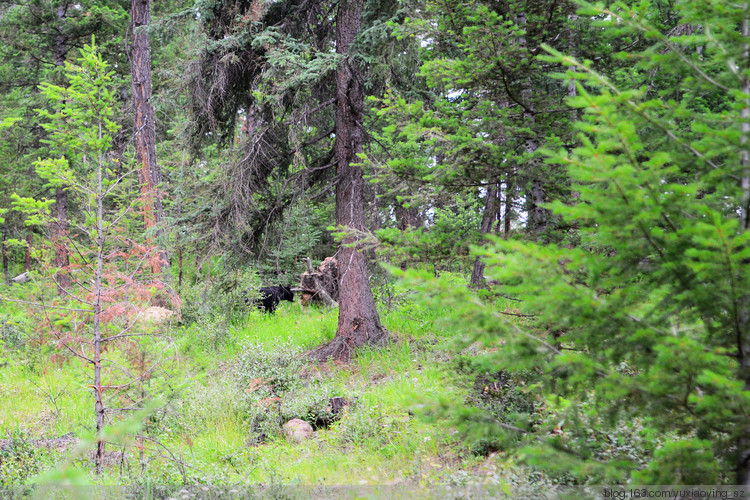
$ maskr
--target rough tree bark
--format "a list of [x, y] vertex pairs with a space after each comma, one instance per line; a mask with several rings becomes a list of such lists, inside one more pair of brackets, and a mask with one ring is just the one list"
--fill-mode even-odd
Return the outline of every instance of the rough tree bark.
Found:
[[[513, 198], [512, 185], [509, 181], [505, 181], [505, 192], [504, 207], [501, 220], [502, 220], [502, 234], [504, 239], [508, 239], [510, 235], [512, 218], [513, 216]], [[501, 225], [499, 220], [496, 233], [501, 235]]]
[[[483, 237], [492, 231], [492, 228], [497, 218], [500, 204], [499, 195], [500, 191], [497, 183], [493, 182], [488, 184], [484, 210], [480, 227], [480, 234]], [[471, 285], [480, 285], [484, 283], [484, 274], [485, 264], [478, 255], [475, 260], [470, 281]]]
[[[59, 295], [63, 295], [71, 285], [71, 278], [65, 269], [69, 266], [68, 244], [65, 242], [69, 229], [67, 214], [68, 202], [68, 196], [65, 186], [55, 188], [55, 221], [52, 226], [52, 239], [55, 252], [55, 268], [61, 269], [54, 276]], [[59, 68], [63, 67], [67, 56], [68, 48], [65, 30], [65, 22], [67, 15], [68, 3], [61, 3], [56, 10], [57, 22], [55, 41], [55, 65]]]
[[[336, 79], [336, 136], [335, 149], [337, 162], [336, 209], [336, 224], [357, 232], [366, 230], [364, 208], [364, 179], [362, 167], [355, 164], [360, 159], [356, 156], [363, 151], [363, 119], [364, 97], [362, 86], [362, 71], [356, 60], [346, 56], [339, 66]], [[333, 358], [347, 363], [356, 348], [366, 345], [380, 345], [389, 338], [381, 324], [369, 283], [365, 254], [356, 246], [349, 246], [358, 240], [356, 235], [344, 237], [337, 254], [339, 269], [339, 307], [338, 330], [332, 342], [317, 349], [311, 355], [318, 359]], [[352, 43], [360, 30], [363, 0], [340, 0], [336, 23], [336, 49], [338, 54], [348, 56]]]
[[[157, 236], [161, 236], [161, 229], [158, 225], [163, 220], [163, 205], [158, 187], [161, 182], [161, 173], [156, 160], [154, 107], [151, 100], [152, 90], [150, 47], [150, 38], [147, 28], [151, 21], [150, 8], [151, 0], [131, 0], [131, 13], [133, 33], [133, 40], [130, 55], [130, 62], [134, 113], [136, 154], [139, 165], [139, 181], [143, 204], [143, 219], [146, 232], [157, 225]], [[159, 249], [159, 259], [152, 261], [152, 271], [156, 274], [161, 274], [163, 266], [168, 264], [165, 250]]]

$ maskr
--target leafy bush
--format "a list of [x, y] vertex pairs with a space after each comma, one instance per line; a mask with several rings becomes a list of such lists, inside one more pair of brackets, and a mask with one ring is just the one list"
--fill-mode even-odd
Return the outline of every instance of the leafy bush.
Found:
[[[267, 438], [279, 435], [279, 427], [283, 423], [281, 413], [282, 397], [289, 394], [292, 398], [301, 384], [300, 372], [304, 365], [304, 361], [299, 350], [290, 345], [280, 345], [274, 348], [270, 348], [250, 342], [244, 348], [238, 359], [235, 371], [235, 378], [244, 403], [244, 412], [253, 434], [250, 444], [262, 444]], [[292, 418], [298, 418], [295, 414]]]
[[455, 358], [454, 362], [458, 373], [468, 376], [472, 383], [466, 400], [467, 404], [485, 410], [500, 421], [506, 423], [512, 423], [512, 416], [519, 413], [529, 415], [533, 413], [536, 407], [535, 403], [528, 393], [523, 390], [530, 375], [526, 372], [511, 373], [505, 370], [489, 373], [476, 363], [476, 358], [462, 357]]
[[20, 434], [16, 434], [9, 439], [4, 447], [0, 448], [0, 486], [16, 486], [25, 484], [29, 477], [33, 476], [42, 470], [44, 458], [44, 454], [36, 448], [33, 445], [26, 437]]
[[14, 349], [20, 347], [23, 343], [25, 339], [25, 334], [21, 322], [6, 314], [0, 314], [0, 343], [4, 344], [5, 348], [10, 349]]
[[259, 394], [265, 396], [279, 396], [298, 387], [301, 383], [300, 372], [307, 362], [302, 358], [300, 350], [288, 344], [282, 344], [271, 348], [255, 343], [247, 343], [238, 358], [236, 369], [237, 381], [246, 389], [248, 394]]
[[343, 444], [362, 446], [367, 441], [375, 441], [370, 445], [377, 447], [385, 445], [394, 439], [396, 435], [404, 431], [410, 417], [406, 414], [395, 414], [384, 411], [382, 407], [375, 405], [355, 404], [340, 421], [336, 422], [333, 427], [337, 434], [339, 441]]
[[330, 387], [320, 383], [316, 383], [289, 394], [280, 401], [279, 410], [280, 416], [284, 422], [296, 418], [306, 421], [314, 428], [325, 427], [329, 425], [336, 417], [333, 412], [330, 403], [330, 398], [337, 394], [333, 393]]
[[254, 298], [254, 292], [262, 285], [256, 269], [245, 268], [234, 272], [225, 272], [214, 278], [203, 280], [198, 277], [194, 283], [184, 285], [182, 291], [183, 304], [181, 313], [183, 322], [189, 323], [221, 318], [231, 322], [239, 315], [243, 314], [248, 308], [247, 304]]
[[193, 323], [185, 330], [185, 334], [189, 335], [190, 339], [190, 349], [195, 349], [209, 351], [218, 351], [227, 346], [233, 341], [230, 328], [225, 318], [212, 316], [204, 318], [198, 323]]
[[330, 404], [330, 398], [342, 395], [333, 389], [328, 382], [316, 377], [307, 377], [303, 375], [307, 365], [307, 361], [299, 349], [289, 344], [281, 344], [271, 348], [249, 342], [239, 356], [235, 371], [235, 377], [245, 404], [244, 410], [252, 431], [255, 435], [252, 441], [257, 444], [269, 437], [279, 435], [279, 426], [289, 420], [297, 418], [305, 421], [315, 428], [329, 426], [336, 418]]

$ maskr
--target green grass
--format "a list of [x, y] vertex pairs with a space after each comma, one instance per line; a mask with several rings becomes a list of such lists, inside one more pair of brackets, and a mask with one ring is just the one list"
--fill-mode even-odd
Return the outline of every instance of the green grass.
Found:
[[41, 437], [50, 437], [77, 431], [89, 427], [92, 421], [93, 401], [86, 386], [91, 380], [86, 378], [83, 368], [74, 362], [69, 365], [60, 366], [53, 363], [28, 367], [29, 359], [21, 359], [19, 363], [13, 363], [0, 369], [0, 392], [3, 396], [0, 406], [0, 437], [9, 435], [16, 432], [21, 432]]
[[[466, 389], [445, 361], [445, 354], [435, 350], [435, 340], [447, 337], [434, 326], [442, 314], [407, 302], [380, 313], [394, 341], [379, 349], [363, 348], [350, 365], [303, 363], [302, 370], [291, 374], [294, 388], [282, 395], [283, 410], [290, 415], [335, 396], [345, 397], [353, 401], [339, 420], [317, 430], [313, 438], [300, 444], [289, 443], [275, 428], [261, 445], [254, 441], [253, 415], [272, 413], [246, 384], [241, 360], [250, 352], [305, 352], [333, 338], [336, 329], [337, 311], [321, 309], [301, 309], [295, 304], [284, 304], [273, 317], [252, 311], [230, 322], [221, 319], [173, 328], [170, 333], [180, 353], [179, 363], [149, 382], [148, 390], [161, 399], [163, 405], [147, 419], [146, 432], [164, 446], [149, 446], [144, 475], [139, 475], [138, 454], [133, 438], [124, 442], [131, 466], [124, 473], [110, 468], [101, 479], [90, 476], [90, 463], [78, 462], [72, 466], [92, 483], [107, 484], [138, 482], [180, 484], [184, 480], [176, 463], [166, 458], [165, 448], [185, 464], [188, 483], [235, 484], [275, 483], [309, 485], [425, 484], [442, 479], [448, 471], [463, 470], [469, 473], [482, 459], [470, 455], [469, 448], [445, 423], [428, 423], [410, 414], [428, 399], [464, 399]], [[59, 356], [59, 352], [18, 350], [0, 371], [0, 392], [9, 396], [0, 399], [0, 438], [20, 431], [31, 437], [51, 437], [73, 432], [78, 435], [93, 430], [93, 399], [90, 388], [91, 369], [78, 360]]]

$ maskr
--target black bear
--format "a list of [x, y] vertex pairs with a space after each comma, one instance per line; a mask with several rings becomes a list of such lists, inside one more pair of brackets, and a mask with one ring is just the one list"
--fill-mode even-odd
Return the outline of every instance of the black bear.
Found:
[[256, 307], [262, 311], [273, 314], [280, 301], [284, 300], [293, 302], [294, 298], [294, 294], [290, 288], [283, 286], [272, 286], [270, 287], [263, 287], [259, 289], [259, 296], [255, 303]]

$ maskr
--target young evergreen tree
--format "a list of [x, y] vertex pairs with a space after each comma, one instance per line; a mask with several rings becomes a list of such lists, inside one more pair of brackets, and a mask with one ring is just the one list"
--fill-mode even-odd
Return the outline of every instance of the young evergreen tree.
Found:
[[[95, 422], [98, 441], [94, 467], [98, 476], [102, 470], [105, 448], [102, 432], [112, 409], [107, 407], [107, 392], [116, 391], [120, 402], [125, 392], [153, 376], [163, 360], [159, 358], [149, 367], [143, 365], [145, 354], [136, 348], [138, 340], [150, 336], [136, 325], [139, 311], [150, 302], [155, 292], [153, 284], [142, 284], [143, 268], [158, 257], [151, 248], [139, 243], [139, 235], [126, 235], [125, 228], [132, 220], [134, 201], [129, 196], [131, 171], [123, 170], [111, 153], [112, 141], [119, 128], [116, 120], [113, 74], [92, 40], [91, 45], [85, 46], [75, 64], [66, 63], [65, 76], [69, 84], [62, 86], [46, 83], [41, 84], [41, 93], [56, 104], [54, 111], [39, 110], [46, 122], [42, 125], [49, 134], [50, 149], [54, 157], [38, 160], [35, 164], [38, 175], [53, 187], [64, 187], [77, 210], [68, 214], [71, 228], [71, 261], [67, 271], [71, 286], [58, 301], [38, 304], [46, 318], [47, 337], [66, 352], [80, 359], [91, 367]], [[15, 207], [28, 215], [31, 222], [51, 219], [54, 224], [57, 211], [51, 211], [52, 200], [39, 200], [15, 196]], [[124, 344], [127, 349], [138, 350], [139, 359], [133, 361], [139, 368], [135, 377], [121, 360], [106, 359], [103, 354], [106, 348], [114, 350]], [[160, 345], [157, 352], [164, 352], [165, 345]]]
[[[103, 51], [111, 56], [121, 55], [119, 43], [125, 30], [127, 11], [123, 6], [124, 0], [71, 2], [46, 0], [30, 0], [19, 2], [0, 1], [0, 98], [0, 109], [22, 119], [17, 125], [15, 158], [7, 158], [5, 164], [10, 172], [16, 164], [19, 170], [27, 173], [15, 190], [25, 195], [36, 195], [39, 189], [38, 180], [30, 166], [36, 156], [43, 155], [45, 134], [37, 119], [34, 110], [45, 104], [36, 87], [44, 81], [58, 81], [71, 51], [81, 48], [96, 33]], [[66, 190], [61, 187], [55, 189], [57, 217], [54, 242], [57, 266], [62, 269], [70, 264], [67, 252], [69, 227], [67, 221], [68, 203]], [[68, 275], [63, 271], [58, 274], [58, 284], [61, 295], [69, 284]]]
[[[748, 14], [744, 5], [715, 1], [673, 3], [676, 27], [659, 26], [658, 2], [616, 3], [609, 7], [586, 5], [579, 15], [597, 20], [597, 25], [611, 36], [633, 40], [646, 50], [619, 54], [630, 63], [610, 79], [592, 68], [592, 63], [565, 56], [546, 45], [546, 63], [569, 69], [563, 77], [577, 82], [577, 95], [568, 102], [580, 111], [579, 146], [572, 151], [547, 152], [551, 165], [564, 166], [580, 196], [574, 203], [554, 202], [553, 212], [580, 231], [581, 245], [573, 248], [496, 239], [492, 248], [483, 253], [489, 274], [503, 283], [503, 292], [516, 294], [521, 312], [535, 318], [530, 322], [509, 321], [488, 307], [471, 305], [466, 289], [437, 294], [468, 341], [500, 335], [504, 344], [485, 360], [490, 367], [526, 371], [532, 383], [529, 390], [544, 402], [541, 419], [518, 418], [514, 425], [494, 423], [497, 434], [521, 433], [525, 460], [543, 469], [574, 474], [579, 481], [654, 484], [750, 484], [750, 311], [750, 237], [747, 145], [749, 126]], [[628, 431], [640, 441], [639, 450], [606, 437]]]
[[[538, 150], [545, 145], [571, 142], [572, 136], [567, 107], [562, 100], [568, 91], [547, 76], [548, 70], [536, 57], [543, 43], [566, 49], [572, 38], [571, 14], [575, 11], [571, 2], [543, 1], [490, 2], [474, 0], [449, 7], [440, 1], [425, 1], [419, 15], [409, 19], [396, 29], [399, 36], [423, 39], [421, 76], [425, 78], [429, 92], [427, 100], [406, 98], [396, 91], [381, 102], [380, 114], [396, 125], [386, 129], [390, 142], [411, 146], [417, 156], [393, 155], [379, 175], [386, 184], [398, 184], [387, 179], [418, 180], [436, 196], [445, 193], [461, 194], [481, 200], [481, 215], [477, 229], [480, 237], [503, 231], [510, 233], [512, 217], [519, 221], [528, 237], [548, 240], [565, 238], [549, 215], [545, 203], [566, 195], [565, 178], [559, 170], [544, 164]], [[477, 285], [483, 282], [483, 261], [475, 258], [470, 283]]]

